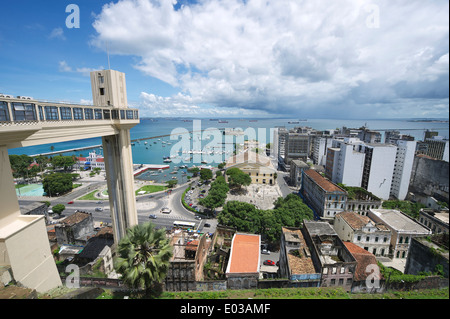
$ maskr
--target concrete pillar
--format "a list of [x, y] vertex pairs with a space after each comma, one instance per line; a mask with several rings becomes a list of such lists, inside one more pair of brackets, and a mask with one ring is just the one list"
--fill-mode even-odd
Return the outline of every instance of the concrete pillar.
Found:
[[15, 190], [14, 181], [9, 160], [8, 150], [6, 146], [0, 146], [0, 201], [1, 205], [0, 210], [0, 266], [10, 267], [15, 281], [28, 288], [35, 289], [39, 292], [45, 292], [62, 284], [58, 271], [51, 252], [46, 229], [44, 216], [34, 215], [21, 215], [17, 196]]
[[0, 224], [2, 219], [11, 218], [20, 215], [20, 210], [14, 184], [14, 181], [10, 164], [8, 150], [6, 146], [0, 146], [0, 201], [1, 205], [0, 212]]
[[102, 138], [108, 189], [110, 207], [113, 224], [115, 243], [117, 244], [123, 237], [126, 233], [126, 229], [138, 224], [136, 205], [136, 200], [134, 186], [133, 166], [131, 150], [130, 133], [129, 129], [119, 129], [119, 134], [108, 136]]

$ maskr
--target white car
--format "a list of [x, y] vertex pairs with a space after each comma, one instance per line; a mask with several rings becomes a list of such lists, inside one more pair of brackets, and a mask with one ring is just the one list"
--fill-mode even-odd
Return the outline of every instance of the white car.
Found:
[[168, 207], [164, 207], [161, 209], [161, 213], [168, 214], [172, 213], [171, 212], [171, 208], [170, 210]]

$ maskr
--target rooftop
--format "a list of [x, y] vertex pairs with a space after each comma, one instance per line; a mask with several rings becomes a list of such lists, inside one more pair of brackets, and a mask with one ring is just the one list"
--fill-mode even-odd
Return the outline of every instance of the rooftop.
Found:
[[269, 168], [274, 168], [270, 159], [270, 158], [262, 154], [258, 153], [252, 151], [248, 149], [234, 156], [229, 158], [226, 162], [226, 164], [225, 168], [228, 168], [233, 166], [237, 164], [248, 163], [256, 163], [260, 165], [265, 166]]
[[344, 244], [349, 251], [357, 261], [357, 265], [355, 270], [354, 279], [356, 281], [361, 281], [366, 279], [373, 272], [366, 272], [368, 266], [374, 264], [372, 265], [377, 265], [376, 259], [374, 255], [368, 251], [360, 247], [353, 243], [349, 242], [344, 242]]
[[76, 213], [72, 215], [65, 218], [61, 223], [65, 224], [66, 225], [71, 226], [76, 224], [91, 216], [91, 214], [90, 213], [80, 212], [76, 212]]
[[231, 251], [226, 273], [258, 273], [260, 264], [260, 235], [246, 234], [235, 234], [232, 241]]
[[401, 212], [397, 210], [391, 209], [370, 209], [370, 213], [373, 214], [382, 220], [386, 225], [395, 230], [398, 231], [421, 234], [430, 234], [431, 232], [430, 230], [424, 227], [414, 220]]
[[389, 230], [385, 225], [381, 223], [377, 223], [371, 219], [367, 216], [360, 215], [355, 212], [347, 211], [338, 214], [336, 215], [342, 217], [349, 225], [351, 227], [355, 230], [359, 230], [370, 222], [374, 225], [380, 230]]
[[296, 256], [287, 252], [287, 256], [290, 270], [292, 274], [307, 274], [316, 273], [311, 257], [307, 257], [303, 249], [309, 250], [300, 229], [287, 228], [283, 227], [282, 230], [285, 237], [286, 241], [294, 242], [295, 241], [300, 242], [300, 247], [299, 251], [302, 255]]
[[337, 234], [333, 228], [328, 222], [316, 221], [304, 221], [304, 224], [308, 231], [311, 236], [330, 235], [336, 235], [337, 237]]
[[346, 191], [338, 186], [327, 179], [325, 178], [316, 171], [312, 169], [305, 170], [305, 174], [309, 176], [317, 185], [327, 192], [339, 192], [346, 193]]

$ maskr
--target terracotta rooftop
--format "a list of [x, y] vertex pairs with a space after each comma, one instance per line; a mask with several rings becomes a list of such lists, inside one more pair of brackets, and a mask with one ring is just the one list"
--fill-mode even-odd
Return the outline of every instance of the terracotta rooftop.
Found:
[[385, 225], [381, 223], [377, 223], [371, 219], [367, 216], [364, 216], [352, 211], [346, 211], [338, 214], [336, 215], [342, 217], [349, 225], [351, 227], [356, 230], [359, 230], [370, 222], [378, 228], [378, 229], [383, 230], [390, 230]]
[[311, 257], [307, 257], [302, 249], [308, 249], [302, 233], [300, 229], [295, 230], [282, 227], [283, 234], [284, 234], [286, 239], [290, 237], [289, 235], [296, 235], [295, 238], [298, 238], [300, 243], [300, 248], [299, 250], [303, 257], [297, 257], [290, 253], [287, 254], [289, 266], [292, 275], [297, 274], [311, 274], [316, 273]]
[[242, 234], [235, 234], [232, 241], [231, 253], [228, 266], [227, 267], [227, 273], [255, 273], [259, 272], [260, 244], [260, 235]]
[[[376, 265], [378, 264], [374, 255], [368, 251], [360, 247], [353, 243], [349, 242], [344, 242], [344, 244], [349, 251], [357, 261], [357, 265], [355, 271], [354, 277], [354, 281], [361, 281], [365, 280], [368, 276], [372, 274], [372, 270], [367, 269], [368, 266], [373, 264]], [[384, 278], [380, 273], [380, 279]]]
[[228, 168], [237, 164], [246, 163], [257, 163], [263, 166], [267, 166], [272, 168], [272, 164], [270, 158], [262, 154], [257, 153], [249, 150], [245, 150], [245, 151], [238, 154], [234, 156], [229, 158], [226, 162], [226, 164], [225, 168]]
[[305, 174], [309, 176], [315, 183], [327, 192], [341, 192], [346, 193], [346, 191], [338, 186], [327, 179], [325, 178], [316, 171], [312, 169], [305, 170]]
[[62, 222], [64, 224], [69, 225], [73, 225], [78, 223], [91, 216], [91, 214], [83, 212], [76, 212], [76, 213], [72, 215], [65, 218]]

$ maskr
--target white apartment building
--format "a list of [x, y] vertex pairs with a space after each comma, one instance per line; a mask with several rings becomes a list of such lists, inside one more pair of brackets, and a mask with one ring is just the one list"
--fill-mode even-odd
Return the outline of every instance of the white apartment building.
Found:
[[325, 137], [321, 136], [317, 136], [314, 138], [313, 147], [313, 153], [312, 155], [313, 161], [316, 165], [320, 165], [325, 166], [326, 164], [327, 149], [332, 147], [333, 138], [331, 136]]
[[410, 178], [414, 160], [416, 146], [417, 142], [416, 141], [396, 140], [397, 150], [396, 157], [393, 176], [391, 186], [390, 195], [400, 200], [404, 200], [406, 198], [408, 191]]
[[333, 140], [333, 147], [328, 150], [326, 166], [326, 176], [335, 183], [342, 183], [348, 186], [358, 187], [362, 187], [381, 199], [389, 199], [397, 151], [397, 146], [386, 144], [372, 143], [374, 144], [367, 144], [361, 141], [357, 138], [345, 138], [342, 140]]
[[378, 197], [386, 200], [389, 199], [392, 180], [393, 176], [397, 147], [389, 144], [368, 144], [361, 147], [361, 151], [366, 154], [362, 181], [361, 186]]
[[348, 186], [361, 187], [361, 183], [363, 174], [365, 154], [359, 151], [359, 147], [364, 144], [357, 138], [345, 138], [342, 140], [333, 140], [332, 145], [333, 147], [328, 150], [326, 166], [326, 176], [335, 183], [341, 183]]

